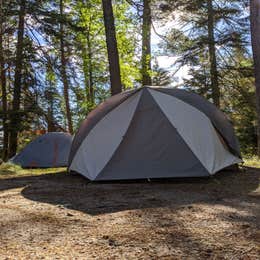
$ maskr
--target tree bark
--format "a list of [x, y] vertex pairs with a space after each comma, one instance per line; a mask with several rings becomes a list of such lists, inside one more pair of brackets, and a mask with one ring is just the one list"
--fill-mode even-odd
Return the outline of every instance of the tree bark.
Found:
[[250, 3], [250, 10], [251, 32], [251, 36], [253, 55], [254, 62], [255, 80], [256, 96], [257, 118], [257, 125], [258, 123], [257, 132], [257, 139], [258, 143], [257, 148], [257, 154], [259, 158], [260, 156], [260, 0], [251, 0]]
[[10, 131], [9, 154], [9, 158], [15, 155], [17, 150], [18, 140], [18, 135], [20, 128], [20, 113], [21, 94], [22, 72], [23, 58], [24, 36], [24, 23], [25, 13], [26, 7], [25, 9], [26, 2], [25, 0], [21, 0], [20, 3], [19, 19], [18, 26], [18, 31], [16, 53], [15, 69], [14, 84], [13, 97], [12, 108], [12, 112], [10, 116]]
[[51, 81], [50, 83], [49, 90], [48, 90], [45, 92], [46, 98], [48, 102], [47, 115], [46, 120], [47, 118], [47, 122], [48, 132], [55, 132], [56, 130], [54, 116], [54, 100], [53, 93], [51, 85]]
[[92, 106], [94, 103], [94, 96], [93, 79], [93, 74], [92, 57], [92, 51], [90, 37], [89, 31], [87, 34], [87, 46], [88, 64], [88, 80], [89, 96], [89, 100], [91, 103]]
[[2, 118], [3, 124], [3, 149], [2, 158], [5, 162], [8, 158], [8, 136], [7, 111], [7, 98], [6, 81], [5, 64], [5, 60], [3, 50], [3, 41], [4, 23], [3, 4], [3, 0], [0, 0], [0, 81], [2, 96], [2, 106], [3, 114]]
[[143, 0], [143, 13], [142, 34], [142, 56], [141, 61], [142, 69], [141, 67], [142, 81], [142, 85], [151, 85], [152, 83], [150, 72], [151, 72], [151, 25], [152, 21], [151, 14], [151, 0]]
[[51, 106], [48, 107], [47, 116], [47, 122], [48, 132], [55, 132], [56, 130], [55, 123], [54, 125], [53, 112]]
[[82, 57], [83, 67], [84, 79], [86, 94], [87, 102], [91, 102], [90, 97], [89, 80], [88, 62], [88, 51], [85, 43], [81, 44], [81, 49]]
[[120, 69], [119, 61], [119, 57], [117, 45], [116, 34], [114, 20], [113, 10], [111, 0], [102, 0], [103, 13], [104, 21], [106, 36], [106, 40], [108, 56], [109, 64], [110, 77], [111, 87], [111, 95], [114, 95], [119, 93], [122, 92], [122, 87]]
[[[68, 79], [66, 71], [67, 62], [66, 58], [65, 49], [64, 34], [63, 21], [61, 21], [60, 26], [60, 44], [61, 64], [61, 75], [63, 86], [63, 92], [65, 101], [66, 113], [67, 121], [68, 125], [68, 129], [71, 134], [73, 134], [73, 126], [71, 112], [69, 98], [69, 86]], [[63, 16], [63, 0], [60, 0], [60, 14], [62, 18]]]
[[213, 103], [218, 107], [220, 107], [220, 92], [218, 78], [218, 74], [216, 56], [215, 36], [214, 35], [214, 16], [213, 1], [211, 0], [207, 0], [208, 6], [208, 45], [209, 51], [210, 69], [211, 87]]

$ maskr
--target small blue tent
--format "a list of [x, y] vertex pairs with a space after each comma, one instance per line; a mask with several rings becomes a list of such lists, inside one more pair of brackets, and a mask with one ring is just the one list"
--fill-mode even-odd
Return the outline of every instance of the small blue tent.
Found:
[[68, 165], [68, 158], [71, 146], [72, 141], [72, 137], [70, 134], [58, 132], [51, 132], [38, 137], [27, 145], [21, 152], [11, 159], [11, 163], [17, 164], [24, 168], [41, 168], [60, 167], [64, 167]]

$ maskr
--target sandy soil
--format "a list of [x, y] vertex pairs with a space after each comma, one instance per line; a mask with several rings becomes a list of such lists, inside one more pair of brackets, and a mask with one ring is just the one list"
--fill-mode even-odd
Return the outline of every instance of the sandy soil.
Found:
[[66, 173], [47, 174], [38, 176], [8, 177], [0, 178], [0, 259], [260, 259], [260, 169], [247, 168], [244, 172], [226, 172], [209, 179], [200, 179], [172, 180], [145, 182], [89, 183], [80, 176], [73, 176]]

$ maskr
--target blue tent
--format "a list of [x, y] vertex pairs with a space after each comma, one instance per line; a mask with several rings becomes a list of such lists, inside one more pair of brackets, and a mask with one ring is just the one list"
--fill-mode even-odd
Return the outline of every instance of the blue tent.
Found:
[[72, 137], [70, 134], [57, 132], [51, 132], [38, 137], [27, 145], [21, 152], [11, 159], [11, 163], [12, 162], [19, 165], [24, 168], [42, 168], [59, 167], [63, 167], [67, 166], [68, 162], [68, 158], [71, 146], [72, 141]]

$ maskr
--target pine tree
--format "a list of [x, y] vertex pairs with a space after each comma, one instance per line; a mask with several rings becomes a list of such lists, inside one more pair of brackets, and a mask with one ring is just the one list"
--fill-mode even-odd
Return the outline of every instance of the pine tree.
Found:
[[142, 56], [141, 61], [142, 67], [141, 71], [142, 77], [142, 85], [151, 85], [151, 34], [152, 17], [151, 10], [151, 0], [143, 0], [143, 4], [142, 25]]
[[259, 74], [260, 68], [260, 1], [258, 0], [250, 0], [251, 24], [252, 45], [253, 52], [255, 73], [256, 100], [257, 112], [258, 132], [257, 130], [258, 146], [257, 153], [260, 158], [260, 72]]
[[0, 0], [0, 81], [2, 100], [2, 112], [3, 132], [3, 152], [2, 157], [5, 162], [8, 158], [8, 127], [7, 118], [8, 120], [7, 113], [7, 99], [6, 78], [5, 62], [4, 51], [4, 36], [3, 38], [5, 27], [4, 18], [5, 14], [3, 0]]
[[174, 54], [180, 55], [179, 62], [180, 66], [185, 64], [190, 66], [190, 75], [194, 78], [186, 82], [189, 86], [198, 89], [213, 101], [216, 106], [221, 106], [221, 87], [219, 83], [219, 71], [223, 63], [225, 63], [224, 57], [229, 57], [234, 47], [241, 42], [245, 34], [246, 26], [243, 30], [244, 23], [242, 15], [243, 11], [243, 3], [234, 0], [224, 3], [218, 1], [208, 0], [203, 0], [189, 1], [183, 0], [170, 7], [175, 11], [177, 17], [176, 24], [179, 24], [179, 29], [173, 29], [168, 36], [166, 48], [171, 49]]
[[21, 122], [20, 113], [21, 94], [22, 72], [23, 61], [24, 39], [24, 32], [26, 8], [26, 0], [20, 0], [20, 4], [19, 17], [17, 42], [16, 53], [15, 69], [14, 82], [13, 99], [12, 106], [12, 112], [10, 116], [10, 133], [9, 154], [9, 158], [14, 156], [16, 154], [18, 143], [18, 134], [20, 127], [20, 120]]
[[111, 88], [111, 94], [114, 95], [120, 93], [122, 90], [121, 76], [120, 72], [119, 57], [117, 45], [116, 34], [112, 4], [111, 0], [102, 0], [103, 12], [104, 16], [104, 20], [106, 35], [106, 39], [108, 55], [109, 65], [110, 74]]

